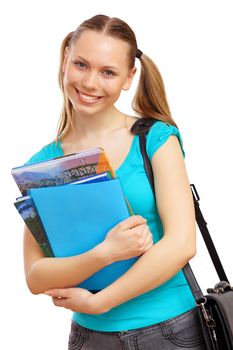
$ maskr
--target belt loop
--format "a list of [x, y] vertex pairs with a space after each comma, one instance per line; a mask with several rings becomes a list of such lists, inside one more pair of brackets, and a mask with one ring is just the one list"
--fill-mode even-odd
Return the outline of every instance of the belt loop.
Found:
[[169, 338], [170, 334], [170, 330], [169, 325], [165, 322], [167, 321], [165, 321], [161, 323], [161, 330], [164, 337], [165, 338]]

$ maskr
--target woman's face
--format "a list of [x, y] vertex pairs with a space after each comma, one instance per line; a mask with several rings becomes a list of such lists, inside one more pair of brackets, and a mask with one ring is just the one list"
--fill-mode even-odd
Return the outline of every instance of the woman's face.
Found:
[[99, 113], [107, 109], [113, 105], [120, 95], [121, 90], [128, 90], [131, 84], [136, 68], [129, 70], [127, 57], [128, 49], [128, 44], [120, 39], [115, 39], [106, 35], [92, 31], [86, 30], [81, 35], [71, 46], [70, 49], [66, 49], [65, 56], [62, 69], [64, 74], [64, 88], [74, 108], [78, 113], [87, 114]]

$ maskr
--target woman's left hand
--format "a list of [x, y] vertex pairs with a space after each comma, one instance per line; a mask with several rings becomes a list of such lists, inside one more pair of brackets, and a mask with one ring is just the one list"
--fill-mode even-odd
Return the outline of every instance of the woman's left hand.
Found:
[[45, 292], [46, 295], [51, 296], [53, 301], [54, 305], [61, 307], [67, 308], [74, 312], [79, 312], [89, 314], [99, 314], [107, 311], [102, 310], [95, 301], [95, 294], [93, 294], [87, 290], [82, 288], [74, 288], [56, 289], [52, 289]]

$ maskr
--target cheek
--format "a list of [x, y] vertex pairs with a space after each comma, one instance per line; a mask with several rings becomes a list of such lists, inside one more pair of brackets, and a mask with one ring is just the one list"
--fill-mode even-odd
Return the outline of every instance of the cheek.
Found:
[[120, 95], [122, 86], [121, 82], [117, 81], [118, 82], [114, 81], [105, 81], [104, 85], [104, 89], [107, 91], [110, 96]]
[[80, 79], [79, 75], [76, 71], [69, 69], [71, 70], [66, 70], [64, 77], [64, 84], [67, 85], [72, 84], [76, 82]]

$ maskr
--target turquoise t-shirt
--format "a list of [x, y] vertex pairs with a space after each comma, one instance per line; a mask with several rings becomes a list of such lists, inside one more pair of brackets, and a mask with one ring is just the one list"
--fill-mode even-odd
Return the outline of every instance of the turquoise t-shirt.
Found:
[[[99, 331], [118, 331], [134, 329], [144, 327], [167, 320], [168, 319], [179, 315], [195, 307], [195, 300], [182, 270], [174, 275], [174, 276], [158, 287], [151, 290], [118, 306], [113, 308], [108, 312], [96, 315], [74, 312], [73, 315], [73, 320], [82, 326], [91, 329]], [[154, 243], [158, 242], [163, 235], [163, 226], [157, 210], [156, 202], [145, 172], [139, 145], [139, 136], [135, 135], [129, 152], [121, 166], [115, 172], [120, 179], [124, 192], [130, 203], [135, 215], [139, 214], [147, 219], [147, 223], [153, 235], [153, 239]], [[183, 142], [178, 128], [170, 124], [158, 120], [151, 128], [147, 137], [147, 150], [150, 160], [159, 147], [164, 144], [170, 135], [176, 135], [180, 144], [183, 156], [185, 159], [185, 153], [183, 149]], [[59, 140], [57, 146], [55, 141], [45, 146], [33, 156], [29, 160], [26, 164], [30, 164], [36, 162], [64, 155]]]

